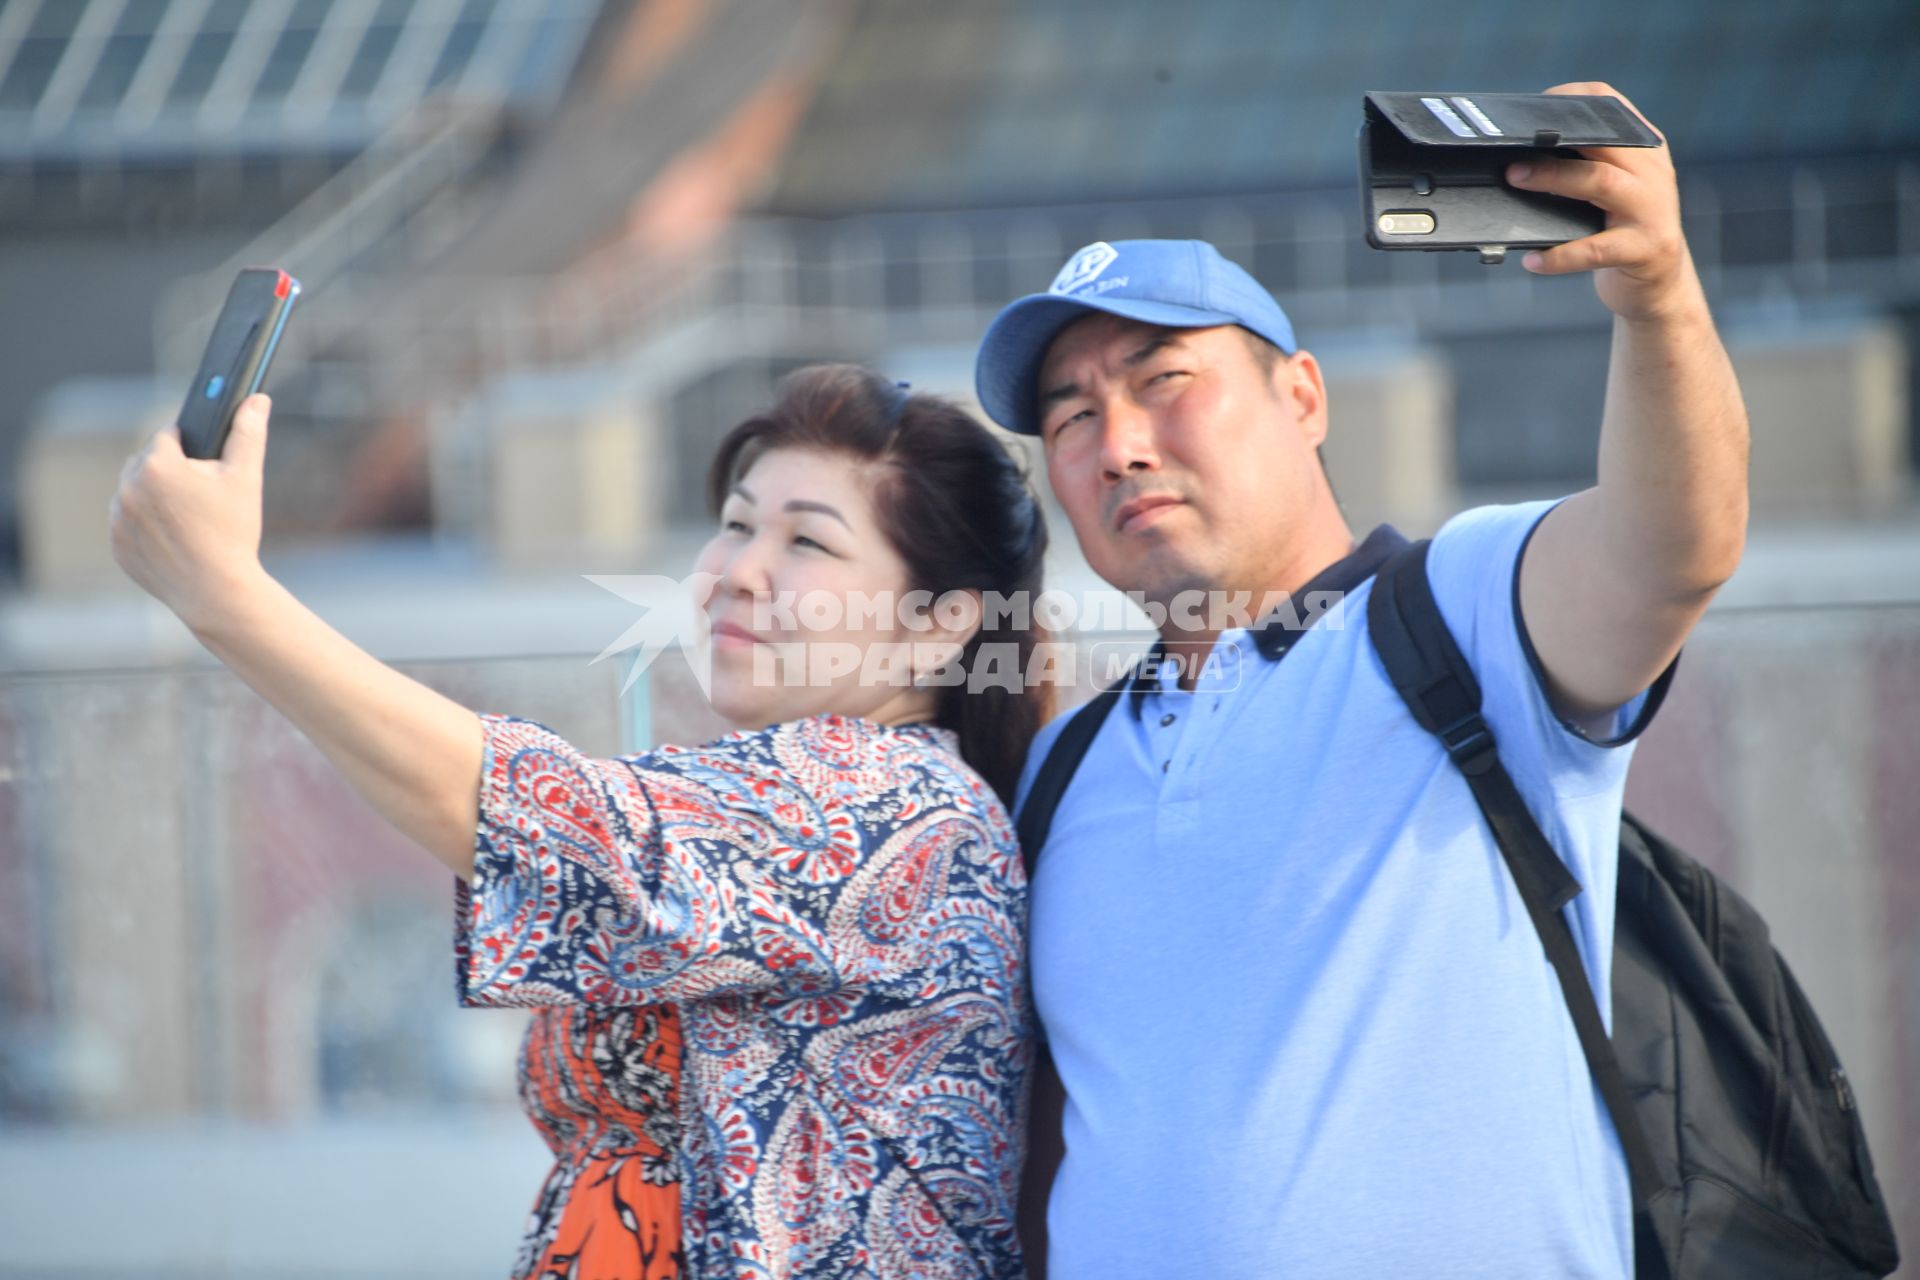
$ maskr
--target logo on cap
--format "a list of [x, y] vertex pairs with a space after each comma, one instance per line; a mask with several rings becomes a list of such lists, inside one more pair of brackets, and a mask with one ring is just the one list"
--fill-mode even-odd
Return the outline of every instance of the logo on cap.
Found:
[[1049, 292], [1058, 295], [1070, 294], [1092, 283], [1119, 257], [1118, 252], [1107, 242], [1095, 242], [1078, 251], [1062, 268], [1051, 285]]

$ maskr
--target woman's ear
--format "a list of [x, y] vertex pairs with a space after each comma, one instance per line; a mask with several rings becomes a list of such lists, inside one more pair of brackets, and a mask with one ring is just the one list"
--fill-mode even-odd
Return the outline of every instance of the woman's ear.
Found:
[[914, 636], [915, 665], [917, 674], [926, 674], [928, 669], [921, 659], [922, 653], [937, 658], [934, 667], [943, 666], [955, 660], [980, 630], [984, 621], [985, 606], [981, 592], [969, 589], [948, 591], [939, 596], [927, 613], [929, 628]]

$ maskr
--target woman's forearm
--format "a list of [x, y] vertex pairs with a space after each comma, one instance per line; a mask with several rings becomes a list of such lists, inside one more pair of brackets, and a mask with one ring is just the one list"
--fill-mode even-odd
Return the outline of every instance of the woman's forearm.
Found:
[[242, 401], [219, 459], [186, 457], [175, 426], [157, 432], [124, 470], [108, 516], [114, 558], [136, 583], [175, 612], [210, 651], [290, 719], [380, 813], [464, 878], [471, 876], [484, 731], [477, 715], [392, 670], [351, 644], [296, 600], [260, 566], [263, 476], [271, 402], [259, 393]]
[[380, 662], [344, 638], [263, 571], [223, 594], [223, 608], [193, 626], [201, 642], [308, 737], [361, 795], [387, 819], [464, 879], [471, 877], [484, 735], [478, 715]]

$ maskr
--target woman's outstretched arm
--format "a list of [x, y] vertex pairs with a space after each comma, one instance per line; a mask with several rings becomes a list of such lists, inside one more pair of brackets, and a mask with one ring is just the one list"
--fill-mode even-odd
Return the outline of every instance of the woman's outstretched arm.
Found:
[[270, 402], [259, 394], [242, 403], [221, 458], [204, 461], [185, 457], [175, 428], [163, 431], [126, 467], [110, 513], [114, 554], [129, 576], [178, 615], [210, 651], [293, 722], [382, 815], [466, 880], [472, 873], [484, 737], [479, 716], [379, 662], [335, 631], [266, 573], [259, 562], [262, 478]]

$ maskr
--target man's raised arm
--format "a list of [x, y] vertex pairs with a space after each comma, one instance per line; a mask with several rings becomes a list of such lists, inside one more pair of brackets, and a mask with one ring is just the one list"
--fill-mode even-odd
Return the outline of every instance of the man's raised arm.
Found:
[[[1526, 258], [1528, 268], [1544, 275], [1596, 271], [1596, 291], [1615, 316], [1596, 485], [1564, 502], [1541, 523], [1526, 553], [1520, 584], [1521, 610], [1559, 711], [1579, 718], [1609, 713], [1646, 688], [1673, 659], [1719, 587], [1734, 573], [1744, 549], [1747, 515], [1748, 420], [1731, 364], [1714, 327], [1682, 230], [1676, 179], [1669, 151], [1665, 147], [1585, 149], [1582, 157], [1513, 167], [1508, 178], [1515, 186], [1588, 200], [1607, 212], [1606, 230]], [[1621, 95], [1603, 83], [1559, 85], [1548, 92]]]

